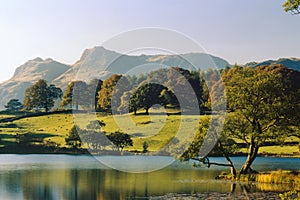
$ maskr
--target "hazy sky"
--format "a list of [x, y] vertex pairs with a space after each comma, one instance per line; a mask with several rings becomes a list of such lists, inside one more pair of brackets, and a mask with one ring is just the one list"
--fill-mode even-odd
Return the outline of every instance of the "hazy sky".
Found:
[[84, 49], [100, 45], [105, 41], [117, 34], [134, 29], [146, 27], [152, 27], [165, 28], [178, 31], [192, 38], [205, 48], [207, 52], [225, 59], [232, 63], [242, 64], [251, 61], [259, 61], [267, 59], [276, 59], [280, 57], [300, 57], [300, 16], [294, 16], [284, 12], [281, 6], [284, 0], [190, 0], [184, 1], [178, 0], [60, 0], [0, 0], [0, 82], [10, 78], [13, 74], [14, 69], [28, 60], [37, 57], [46, 58], [50, 57], [58, 61], [69, 64], [76, 63]]

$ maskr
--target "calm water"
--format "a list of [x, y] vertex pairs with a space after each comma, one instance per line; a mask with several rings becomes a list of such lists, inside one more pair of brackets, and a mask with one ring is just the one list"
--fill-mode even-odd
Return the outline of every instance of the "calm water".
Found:
[[[228, 169], [219, 167], [204, 168], [192, 168], [190, 164], [186, 164], [175, 162], [168, 166], [162, 169], [147, 173], [131, 173], [123, 172], [111, 169], [102, 164], [91, 156], [50, 155], [0, 155], [0, 199], [106, 199], [146, 199], [150, 196], [156, 196], [163, 195], [167, 193], [185, 193], [208, 192], [230, 192], [232, 186], [230, 182], [224, 181], [217, 181], [213, 178], [222, 171], [226, 171]], [[300, 169], [300, 159], [294, 158], [266, 158], [258, 157], [254, 164], [254, 169], [260, 170], [283, 169]], [[256, 185], [254, 190], [280, 190], [281, 186], [267, 185]], [[150, 159], [149, 165], [153, 164], [155, 165], [163, 160], [171, 160], [167, 157], [147, 157], [148, 161]], [[127, 157], [126, 160], [121, 160], [126, 167], [130, 163], [134, 165], [136, 158]], [[105, 161], [110, 160], [112, 163], [120, 161], [118, 157], [105, 157]], [[237, 157], [232, 159], [239, 165], [244, 161], [245, 157]], [[214, 158], [213, 161], [223, 161], [223, 158]], [[237, 186], [237, 192], [242, 189]], [[144, 157], [139, 158], [144, 159]]]

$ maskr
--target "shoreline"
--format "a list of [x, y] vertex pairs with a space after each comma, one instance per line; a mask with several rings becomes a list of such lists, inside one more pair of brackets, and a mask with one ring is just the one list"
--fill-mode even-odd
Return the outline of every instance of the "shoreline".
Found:
[[[71, 149], [63, 149], [51, 151], [38, 151], [40, 152], [32, 151], [28, 151], [26, 150], [21, 152], [19, 151], [2, 150], [0, 147], [0, 155], [9, 154], [21, 154], [19, 155], [26, 154], [56, 154], [61, 155], [59, 154], [72, 155], [86, 155], [99, 156], [104, 155], [102, 156], [109, 155], [115, 155], [130, 156], [134, 155], [139, 156], [150, 156], [148, 155], [155, 156], [157, 155], [162, 156], [172, 156], [170, 155], [149, 154], [130, 152], [109, 152], [97, 154], [90, 153], [87, 149], [78, 150], [74, 151]], [[300, 155], [266, 155], [262, 154], [264, 155], [259, 155], [256, 157], [276, 158], [299, 158], [300, 160]], [[232, 158], [237, 157], [243, 157], [248, 156], [245, 154], [241, 154], [237, 155], [233, 155], [229, 156]], [[222, 157], [221, 155], [213, 155], [215, 156], [210, 156], [211, 158]]]
[[196, 200], [200, 199], [213, 200], [217, 199], [224, 200], [232, 199], [237, 200], [243, 200], [247, 199], [249, 200], [264, 199], [277, 200], [281, 200], [280, 195], [280, 193], [276, 192], [260, 192], [248, 193], [244, 192], [244, 193], [240, 192], [236, 193], [230, 193], [206, 192], [202, 192], [204, 193], [186, 194], [170, 193], [160, 196], [153, 196], [148, 199], [153, 200], [178, 200], [176, 199], [185, 200]]
[[[28, 146], [23, 146], [14, 145], [10, 146], [0, 147], [0, 154], [55, 154], [78, 155], [88, 155], [86, 154], [93, 155], [127, 155], [150, 155], [154, 156], [159, 154], [161, 155], [168, 156], [172, 156], [167, 153], [159, 152], [153, 152], [155, 153], [149, 152], [145, 153], [134, 150], [124, 151], [123, 152], [110, 150], [105, 150], [98, 152], [88, 150], [90, 149], [84, 148], [77, 149], [71, 148], [59, 148], [51, 146], [36, 145]], [[258, 154], [257, 157], [283, 158], [300, 158], [300, 154]], [[229, 155], [229, 157], [233, 157], [232, 158], [236, 157], [247, 156], [247, 154], [240, 153], [240, 154]], [[218, 157], [222, 157], [222, 155], [212, 155], [208, 157], [212, 157], [210, 158]]]

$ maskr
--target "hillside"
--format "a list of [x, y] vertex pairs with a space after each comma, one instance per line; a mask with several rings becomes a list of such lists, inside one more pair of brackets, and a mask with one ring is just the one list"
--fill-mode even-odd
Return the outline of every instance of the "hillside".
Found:
[[64, 88], [66, 84], [70, 82], [76, 78], [77, 79], [87, 81], [97, 78], [106, 79], [108, 75], [110, 75], [114, 73], [119, 74], [123, 74], [129, 72], [132, 74], [137, 74], [141, 73], [158, 66], [177, 66], [182, 68], [191, 69], [200, 69], [215, 68], [215, 66], [220, 69], [230, 65], [226, 60], [210, 55], [202, 53], [193, 53], [177, 55], [141, 55], [135, 56], [129, 55], [125, 55], [112, 51], [106, 49], [102, 47], [95, 47], [90, 49], [85, 50], [79, 61], [74, 64], [71, 69], [61, 75], [53, 81], [54, 84], [62, 88]]
[[35, 82], [40, 79], [44, 79], [50, 83], [56, 78], [60, 75], [67, 71], [71, 67], [48, 58], [44, 60], [40, 58], [36, 58], [28, 61], [16, 69], [14, 74], [11, 79], [0, 84], [0, 97], [1, 95], [0, 104], [0, 109], [2, 109], [5, 104], [10, 100], [8, 99], [16, 98], [22, 100], [25, 92], [26, 88]]
[[[28, 61], [24, 64], [17, 68], [12, 78], [0, 84], [0, 110], [2, 110], [9, 99], [14, 98], [20, 99], [22, 101], [24, 96], [24, 92], [28, 86], [40, 79], [44, 79], [63, 89], [73, 80], [83, 80], [87, 82], [95, 78], [105, 79], [110, 75], [114, 73], [121, 74], [127, 73], [134, 74], [144, 73], [157, 67], [176, 66], [187, 69], [195, 70], [200, 69], [204, 70], [208, 68], [217, 68], [221, 69], [231, 65], [225, 60], [218, 57], [203, 53], [191, 53], [176, 55], [124, 55], [114, 51], [108, 50], [103, 47], [96, 47], [85, 50], [79, 60], [72, 65], [67, 65], [53, 60], [49, 58], [44, 60], [40, 58], [36, 58]], [[245, 66], [249, 66], [256, 67], [264, 65], [280, 64], [292, 69], [300, 71], [300, 59], [294, 58], [282, 58], [278, 60], [270, 60], [258, 63], [256, 62], [251, 62], [244, 65]]]
[[275, 65], [279, 64], [291, 69], [293, 69], [299, 71], [300, 71], [300, 59], [298, 58], [281, 58], [277, 60], [269, 60], [257, 63], [258, 62], [250, 62], [245, 64], [244, 66], [258, 67], [261, 66], [271, 65]]
[[[45, 60], [38, 58], [29, 61], [16, 69], [15, 73], [11, 79], [0, 84], [0, 94], [2, 98], [0, 100], [0, 109], [1, 111], [10, 98], [16, 98], [22, 101], [24, 96], [24, 92], [28, 86], [40, 79], [44, 79], [63, 89], [73, 80], [83, 80], [87, 82], [95, 78], [105, 79], [109, 75], [113, 73], [124, 74], [137, 66], [141, 66], [150, 68], [154, 66], [177, 66], [183, 68], [194, 69], [206, 69], [212, 67], [223, 68], [229, 65], [229, 64], [226, 60], [206, 54], [200, 53], [193, 53], [178, 55], [141, 55], [135, 56], [129, 55], [125, 55], [112, 51], [106, 49], [102, 47], [95, 47], [90, 49], [86, 49], [79, 60], [71, 66], [60, 63], [50, 59]], [[137, 70], [133, 73], [141, 73], [142, 71]]]

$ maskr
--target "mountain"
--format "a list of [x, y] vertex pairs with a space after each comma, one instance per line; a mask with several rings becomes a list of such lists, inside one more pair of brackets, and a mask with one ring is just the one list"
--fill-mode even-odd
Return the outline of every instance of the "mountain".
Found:
[[79, 60], [71, 66], [63, 64], [48, 58], [44, 60], [40, 58], [36, 58], [27, 62], [16, 69], [15, 73], [11, 79], [0, 84], [0, 109], [3, 109], [4, 105], [12, 98], [23, 100], [25, 89], [40, 79], [45, 79], [48, 83], [52, 83], [63, 89], [73, 80], [82, 80], [87, 82], [95, 78], [105, 79], [110, 75], [114, 73], [123, 74], [127, 72], [131, 74], [137, 74], [160, 67], [167, 66], [175, 66], [183, 68], [192, 69], [222, 68], [230, 65], [226, 60], [217, 57], [202, 53], [192, 53], [176, 55], [127, 55], [118, 53], [114, 51], [108, 50], [102, 47], [95, 47], [90, 49], [86, 49]]
[[[226, 60], [204, 53], [191, 53], [175, 55], [126, 55], [100, 47], [96, 47], [85, 50], [79, 60], [72, 65], [67, 65], [53, 60], [49, 58], [44, 60], [40, 58], [36, 58], [28, 61], [16, 69], [14, 74], [11, 79], [0, 84], [0, 109], [3, 109], [4, 105], [12, 98], [23, 100], [25, 90], [36, 81], [40, 79], [45, 79], [48, 83], [52, 83], [63, 89], [73, 80], [82, 80], [87, 82], [95, 78], [105, 79], [109, 76], [114, 73], [122, 74], [126, 73], [133, 74], [145, 73], [154, 69], [169, 66], [175, 66], [192, 70], [214, 68], [221, 69], [231, 65]], [[251, 62], [244, 65], [255, 67], [266, 65], [280, 64], [292, 69], [300, 71], [300, 59], [294, 58], [282, 58], [277, 60], [269, 60], [257, 63], [258, 62]]]
[[291, 69], [293, 69], [299, 71], [300, 71], [300, 59], [298, 58], [281, 58], [277, 60], [269, 60], [257, 63], [258, 62], [250, 62], [245, 64], [244, 66], [258, 67], [260, 66], [273, 65], [277, 65], [279, 64]]
[[14, 74], [11, 79], [0, 84], [0, 97], [1, 95], [0, 104], [0, 108], [1, 110], [4, 106], [10, 99], [15, 98], [23, 100], [25, 90], [31, 85], [40, 79], [45, 79], [49, 84], [60, 75], [67, 71], [70, 67], [70, 66], [55, 61], [49, 58], [44, 60], [40, 58], [36, 58], [28, 61], [16, 69]]
[[223, 59], [217, 57], [202, 53], [192, 53], [176, 55], [137, 55], [139, 56], [126, 55], [118, 53], [117, 52], [108, 50], [102, 47], [96, 47], [89, 49], [85, 50], [80, 59], [66, 72], [54, 80], [53, 83], [58, 86], [63, 88], [65, 84], [70, 82], [75, 79], [79, 80], [88, 81], [94, 78], [99, 78], [104, 79], [108, 76], [114, 73], [121, 74], [129, 72], [129, 74], [139, 74], [143, 72], [146, 72], [154, 68], [165, 66], [175, 66], [183, 68], [192, 69], [222, 68], [229, 66], [229, 63]]

